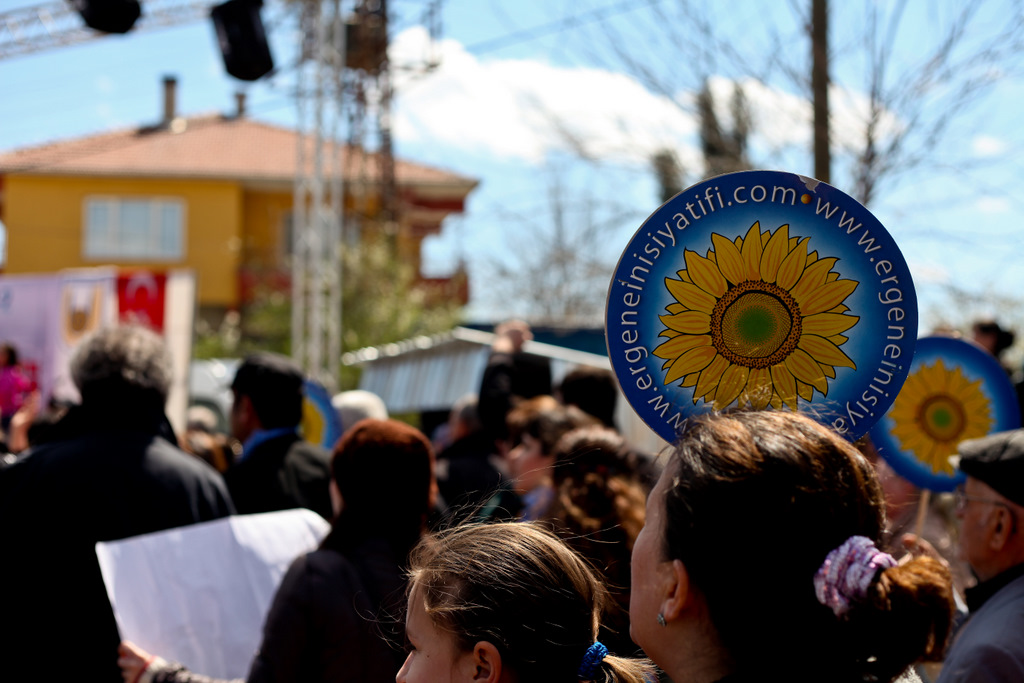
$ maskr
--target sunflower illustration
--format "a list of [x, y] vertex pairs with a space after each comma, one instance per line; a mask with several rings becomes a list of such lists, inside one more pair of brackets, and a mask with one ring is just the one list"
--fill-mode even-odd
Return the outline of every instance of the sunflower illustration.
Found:
[[848, 339], [843, 335], [859, 321], [843, 303], [860, 282], [841, 278], [832, 269], [839, 259], [808, 251], [810, 237], [790, 237], [788, 223], [773, 231], [762, 231], [756, 221], [744, 236], [731, 239], [716, 233], [711, 236], [713, 246], [704, 257], [689, 249], [684, 254], [686, 268], [677, 272], [678, 279], [665, 278], [665, 286], [675, 299], [660, 318], [665, 327], [660, 336], [669, 338], [652, 352], [664, 361], [665, 386], [678, 382], [684, 387], [694, 387], [693, 404], [702, 399], [718, 411], [736, 402], [756, 408], [788, 406], [796, 410], [798, 397], [811, 400], [815, 391], [827, 396], [829, 378], [835, 378], [837, 367], [857, 368], [854, 363], [840, 348]]
[[993, 423], [989, 400], [981, 390], [982, 378], [971, 382], [958, 365], [948, 369], [939, 358], [932, 366], [923, 365], [909, 376], [888, 414], [894, 423], [891, 433], [898, 441], [902, 450], [911, 453], [936, 473], [954, 474], [948, 457], [956, 453], [958, 444], [964, 440], [988, 435]]

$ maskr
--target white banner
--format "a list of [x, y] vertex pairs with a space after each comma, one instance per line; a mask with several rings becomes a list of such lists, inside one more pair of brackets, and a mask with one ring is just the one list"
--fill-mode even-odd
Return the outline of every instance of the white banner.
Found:
[[296, 510], [229, 517], [224, 519], [107, 543], [97, 543], [96, 553], [122, 638], [166, 659], [182, 663], [196, 673], [219, 678], [245, 678], [260, 642], [265, 615], [282, 577], [295, 557], [316, 547], [330, 528], [328, 523], [310, 510]]

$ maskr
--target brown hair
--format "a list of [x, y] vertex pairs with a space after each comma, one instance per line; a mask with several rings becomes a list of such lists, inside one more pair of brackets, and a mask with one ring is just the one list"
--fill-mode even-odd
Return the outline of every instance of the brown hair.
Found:
[[331, 466], [332, 477], [343, 499], [343, 506], [323, 546], [343, 550], [371, 537], [383, 538], [391, 544], [399, 558], [403, 560], [422, 535], [436, 492], [433, 449], [429, 441], [419, 430], [396, 420], [367, 419], [356, 422], [335, 445]]
[[[583, 559], [547, 531], [530, 523], [500, 523], [456, 527], [424, 539], [412, 553], [410, 591], [422, 597], [427, 615], [436, 626], [453, 634], [458, 648], [469, 652], [478, 641], [490, 642], [499, 650], [503, 665], [516, 674], [517, 679], [543, 683], [576, 680], [581, 661], [598, 634], [600, 615], [607, 597], [603, 585]], [[644, 683], [652, 668], [648, 661], [606, 656], [592, 680], [602, 683]]]
[[762, 411], [703, 416], [688, 422], [665, 474], [672, 477], [665, 499], [664, 557], [682, 561], [694, 583], [705, 597], [710, 618], [737, 671], [763, 672], [769, 662], [779, 662], [789, 680], [816, 680], [824, 670], [844, 681], [891, 681], [917, 659], [940, 659], [949, 633], [953, 606], [949, 572], [939, 561], [922, 557], [880, 573], [866, 597], [841, 618], [817, 601], [812, 580], [828, 553], [856, 534], [879, 543], [884, 521], [883, 498], [871, 465], [851, 444], [811, 419], [788, 412]]
[[628, 612], [631, 576], [631, 554], [634, 543], [645, 522], [646, 489], [642, 486], [624, 440], [618, 433], [605, 427], [593, 426], [579, 428], [565, 434], [553, 450], [556, 460], [554, 468], [555, 497], [544, 518], [567, 544], [586, 558], [601, 574], [613, 600], [608, 608], [600, 639], [613, 650], [623, 654], [637, 649], [630, 639]]
[[580, 426], [598, 424], [598, 420], [574, 406], [563, 406], [550, 396], [538, 396], [521, 403], [509, 413], [507, 420], [511, 443], [518, 444], [526, 433], [540, 442], [542, 454], [551, 455], [559, 439], [567, 432]]

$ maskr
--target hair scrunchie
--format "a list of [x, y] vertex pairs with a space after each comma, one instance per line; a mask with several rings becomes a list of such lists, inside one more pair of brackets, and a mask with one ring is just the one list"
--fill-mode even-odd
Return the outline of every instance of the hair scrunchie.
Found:
[[600, 641], [595, 641], [587, 650], [583, 657], [578, 670], [578, 678], [581, 680], [592, 680], [598, 669], [608, 652], [607, 648]]
[[848, 612], [852, 603], [863, 599], [879, 571], [896, 566], [896, 562], [892, 556], [876, 548], [872, 540], [863, 536], [852, 536], [840, 546], [829, 553], [814, 578], [815, 591], [818, 601], [832, 610], [836, 616], [842, 616]]

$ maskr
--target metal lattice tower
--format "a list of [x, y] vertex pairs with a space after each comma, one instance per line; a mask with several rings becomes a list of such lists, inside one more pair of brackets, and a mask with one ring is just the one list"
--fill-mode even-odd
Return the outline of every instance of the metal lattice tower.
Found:
[[341, 0], [303, 0], [301, 8], [300, 26], [303, 37], [302, 53], [296, 76], [297, 128], [297, 172], [294, 188], [292, 270], [292, 355], [306, 373], [332, 390], [336, 387], [341, 347], [341, 241], [344, 201], [342, 154], [337, 137], [344, 99], [344, 62], [345, 48], [344, 11]]
[[[297, 73], [298, 165], [294, 196], [292, 286], [292, 355], [305, 372], [333, 390], [337, 383], [341, 353], [342, 313], [342, 249], [361, 240], [364, 228], [377, 223], [392, 237], [397, 230], [397, 197], [390, 129], [391, 90], [387, 54], [387, 8], [384, 0], [355, 0], [350, 5], [342, 0], [303, 0], [300, 23], [304, 40], [301, 63]], [[365, 148], [368, 127], [379, 137], [377, 151], [371, 155]], [[370, 212], [366, 198], [379, 195], [379, 211]], [[345, 205], [346, 190], [352, 206]]]
[[[55, 0], [46, 3], [0, 13], [0, 59], [20, 56], [55, 48], [73, 45], [106, 37], [107, 34], [87, 28], [77, 12], [67, 0]], [[146, 0], [143, 4], [143, 13], [131, 31], [136, 32], [172, 27], [208, 18], [211, 0]]]

